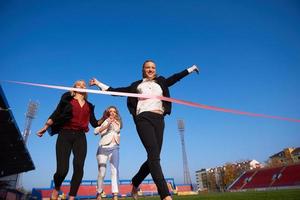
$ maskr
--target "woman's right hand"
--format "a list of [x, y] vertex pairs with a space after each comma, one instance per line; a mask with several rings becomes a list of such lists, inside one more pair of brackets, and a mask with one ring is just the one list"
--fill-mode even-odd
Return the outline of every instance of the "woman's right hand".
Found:
[[37, 136], [42, 137], [46, 131], [47, 129], [47, 127], [45, 126], [37, 132]]

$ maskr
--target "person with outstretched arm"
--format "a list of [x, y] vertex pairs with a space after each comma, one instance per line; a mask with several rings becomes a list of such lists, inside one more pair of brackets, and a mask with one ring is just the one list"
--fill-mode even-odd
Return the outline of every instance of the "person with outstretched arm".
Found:
[[[138, 197], [138, 187], [147, 176], [150, 173], [157, 187], [161, 200], [170, 200], [172, 199], [160, 165], [160, 155], [163, 142], [164, 126], [165, 128], [164, 116], [171, 113], [171, 102], [164, 101], [152, 98], [148, 99], [142, 98], [128, 97], [127, 104], [129, 111], [132, 115], [134, 120], [139, 137], [147, 153], [147, 159], [141, 166], [139, 170], [132, 179], [132, 197], [136, 200]], [[146, 60], [142, 66], [143, 79], [133, 82], [130, 86], [114, 88], [110, 87], [94, 78], [90, 80], [90, 85], [97, 85], [101, 90], [110, 91], [134, 93], [170, 97], [169, 87], [188, 75], [194, 72], [199, 72], [198, 66], [194, 65], [186, 69], [167, 78], [161, 76], [157, 76], [156, 69], [156, 63], [152, 60]]]

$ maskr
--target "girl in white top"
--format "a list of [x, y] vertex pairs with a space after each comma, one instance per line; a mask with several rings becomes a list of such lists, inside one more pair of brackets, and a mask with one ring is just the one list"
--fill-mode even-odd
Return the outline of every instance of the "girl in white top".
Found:
[[111, 184], [112, 188], [113, 200], [117, 200], [119, 191], [118, 187], [119, 177], [119, 154], [120, 134], [120, 130], [122, 127], [122, 123], [121, 118], [118, 111], [116, 107], [110, 106], [104, 111], [102, 119], [104, 120], [100, 127], [95, 128], [94, 132], [96, 135], [100, 133], [101, 139], [99, 142], [99, 146], [97, 152], [98, 169], [97, 190], [97, 200], [101, 200], [101, 193], [103, 193], [103, 183], [106, 171], [106, 164], [109, 159], [111, 170]]

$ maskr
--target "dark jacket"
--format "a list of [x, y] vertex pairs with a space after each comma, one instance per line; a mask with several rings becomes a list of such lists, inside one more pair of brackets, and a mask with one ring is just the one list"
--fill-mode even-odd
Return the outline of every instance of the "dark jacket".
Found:
[[[170, 93], [168, 88], [189, 74], [187, 70], [183, 70], [182, 72], [174, 74], [170, 77], [166, 78], [162, 76], [155, 78], [156, 83], [160, 85], [162, 89], [163, 93], [163, 96], [168, 97], [170, 97]], [[134, 93], [138, 93], [137, 90], [138, 85], [144, 80], [138, 80], [140, 81], [133, 82], [130, 86], [126, 87], [113, 88], [111, 87], [108, 88], [108, 91], [125, 92]], [[129, 111], [133, 116], [134, 118], [136, 115], [136, 110], [138, 99], [134, 97], [128, 97], [127, 100], [127, 106]], [[163, 101], [163, 106], [165, 110], [163, 115], [169, 114], [171, 113], [171, 109], [172, 105], [171, 102]]]
[[[49, 119], [52, 119], [53, 123], [47, 130], [51, 136], [55, 134], [59, 133], [65, 123], [67, 123], [72, 117], [72, 106], [70, 102], [71, 101], [73, 97], [72, 97], [70, 92], [67, 92], [62, 95], [62, 96], [59, 103], [56, 108], [54, 112], [50, 115]], [[93, 127], [97, 127], [98, 126], [98, 122], [95, 116], [94, 111], [94, 104], [93, 106], [90, 102], [86, 101], [88, 103], [90, 110], [90, 123]]]

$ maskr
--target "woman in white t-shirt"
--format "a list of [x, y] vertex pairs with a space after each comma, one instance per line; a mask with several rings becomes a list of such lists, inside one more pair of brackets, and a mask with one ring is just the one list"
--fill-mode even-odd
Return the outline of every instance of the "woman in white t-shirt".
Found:
[[96, 135], [101, 134], [101, 139], [99, 142], [99, 146], [97, 152], [98, 169], [97, 190], [97, 200], [101, 200], [101, 195], [103, 192], [103, 183], [106, 172], [106, 164], [109, 159], [111, 170], [111, 181], [113, 200], [117, 200], [119, 191], [118, 187], [119, 177], [119, 154], [120, 134], [120, 130], [122, 127], [122, 121], [117, 108], [114, 106], [110, 106], [104, 111], [102, 119], [105, 121], [99, 127], [95, 128], [94, 132]]
[[[132, 115], [140, 139], [147, 153], [147, 159], [141, 166], [139, 170], [132, 179], [132, 189], [131, 194], [134, 200], [138, 199], [138, 188], [144, 179], [150, 174], [151, 175], [159, 193], [161, 200], [172, 200], [172, 198], [167, 184], [164, 177], [160, 162], [160, 156], [163, 142], [164, 128], [165, 127], [164, 116], [170, 114], [172, 106], [170, 102], [165, 101], [155, 98], [138, 98], [129, 96], [127, 100], [127, 106], [129, 111]], [[130, 86], [113, 88], [99, 81], [95, 78], [90, 80], [90, 85], [97, 85], [101, 90], [117, 92], [135, 93], [154, 96], [159, 96], [170, 97], [169, 87], [170, 87], [188, 75], [194, 72], [199, 73], [198, 66], [194, 65], [178, 73], [176, 73], [166, 78], [162, 76], [158, 76], [156, 72], [156, 63], [152, 60], [146, 60], [142, 66], [142, 71], [143, 79], [134, 82], [129, 85]]]

